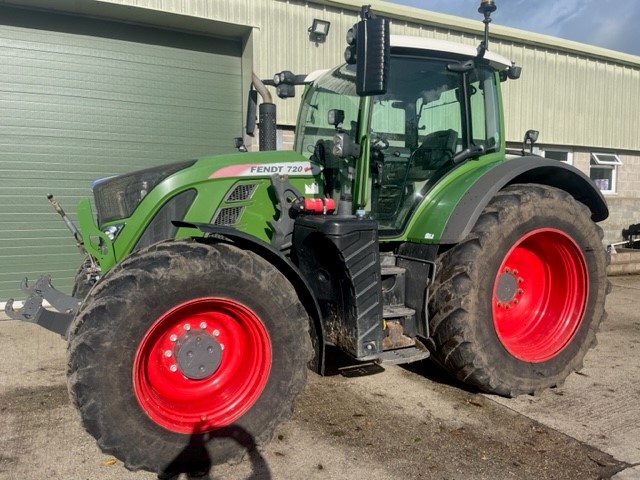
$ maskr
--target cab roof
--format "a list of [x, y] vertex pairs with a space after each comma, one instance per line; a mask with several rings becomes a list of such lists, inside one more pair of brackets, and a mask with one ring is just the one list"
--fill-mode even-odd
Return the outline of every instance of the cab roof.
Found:
[[[397, 35], [390, 35], [390, 45], [392, 49], [404, 48], [411, 49], [435, 52], [443, 52], [473, 58], [477, 57], [477, 47], [470, 45], [436, 39], [411, 36]], [[487, 49], [484, 56], [494, 70], [501, 71], [512, 66], [512, 62], [506, 58]], [[310, 72], [305, 79], [305, 83], [311, 83], [331, 69], [323, 69]]]
[[[473, 58], [477, 56], [477, 47], [470, 45], [436, 39], [410, 36], [396, 35], [390, 35], [390, 41], [392, 50], [398, 48], [405, 48], [437, 52], [444, 52], [463, 56]], [[489, 50], [486, 50], [484, 57], [492, 67], [499, 71], [509, 68], [512, 64], [510, 60]]]

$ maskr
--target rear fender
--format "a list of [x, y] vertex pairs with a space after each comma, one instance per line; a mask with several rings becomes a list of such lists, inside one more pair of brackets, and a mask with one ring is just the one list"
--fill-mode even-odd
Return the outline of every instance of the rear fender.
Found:
[[[590, 178], [573, 166], [554, 160], [531, 156], [528, 156], [495, 164], [493, 168], [483, 171], [461, 195], [455, 184], [451, 185], [452, 195], [457, 197], [433, 206], [439, 212], [429, 211], [430, 216], [441, 215], [447, 219], [440, 236], [427, 243], [457, 244], [466, 237], [474, 226], [483, 210], [498, 191], [511, 184], [520, 184], [533, 183], [555, 187], [571, 194], [575, 199], [589, 207], [592, 213], [592, 220], [597, 222], [606, 219], [609, 213], [605, 198]], [[426, 237], [416, 230], [416, 232], [409, 232], [408, 239], [423, 242]], [[443, 192], [443, 197], [448, 196]]]
[[315, 331], [311, 333], [315, 355], [310, 365], [313, 370], [322, 375], [324, 371], [325, 355], [325, 334], [321, 319], [321, 313], [320, 308], [311, 288], [296, 266], [280, 252], [265, 242], [251, 235], [232, 228], [202, 223], [194, 223], [173, 221], [174, 225], [179, 228], [192, 228], [197, 229], [204, 233], [205, 237], [193, 237], [196, 241], [208, 243], [227, 242], [246, 250], [251, 251], [263, 258], [276, 267], [292, 284], [311, 319], [311, 323]]

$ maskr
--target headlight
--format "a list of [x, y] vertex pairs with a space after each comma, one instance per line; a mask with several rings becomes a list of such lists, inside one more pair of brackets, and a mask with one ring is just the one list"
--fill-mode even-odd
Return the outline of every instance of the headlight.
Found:
[[93, 191], [99, 224], [129, 217], [137, 207], [142, 200], [152, 189], [169, 176], [194, 164], [196, 160], [165, 165], [105, 179], [94, 184]]
[[112, 241], [114, 241], [124, 226], [124, 224], [120, 224], [118, 225], [113, 225], [106, 227], [102, 230], [105, 235]]

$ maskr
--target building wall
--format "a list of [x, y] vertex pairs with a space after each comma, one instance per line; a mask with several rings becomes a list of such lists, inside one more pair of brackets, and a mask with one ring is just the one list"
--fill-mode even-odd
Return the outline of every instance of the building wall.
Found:
[[[640, 152], [617, 152], [623, 165], [619, 166], [616, 175], [616, 193], [605, 195], [609, 208], [610, 214], [608, 219], [601, 223], [605, 233], [604, 241], [606, 245], [623, 240], [623, 231], [631, 224], [640, 223]], [[574, 165], [587, 174], [590, 169], [591, 150], [575, 150], [574, 155]]]
[[0, 195], [0, 299], [22, 296], [18, 286], [25, 276], [35, 281], [43, 273], [52, 274], [57, 288], [71, 293], [78, 265], [84, 260], [70, 233], [45, 199], [52, 192], [76, 222], [75, 207], [80, 199], [91, 194], [91, 183], [95, 179], [206, 155], [233, 151], [231, 139], [241, 133], [243, 120], [241, 79], [243, 42], [88, 17], [9, 7], [0, 2], [0, 128], [2, 132], [0, 147], [0, 173], [3, 183]]
[[[490, 48], [510, 58], [524, 68], [521, 80], [506, 83], [504, 91], [507, 123], [506, 138], [511, 141], [519, 141], [526, 129], [535, 128], [541, 132], [540, 141], [561, 145], [609, 148], [640, 151], [640, 117], [633, 113], [640, 110], [640, 57], [504, 27], [493, 22]], [[361, 2], [353, 0], [216, 0], [100, 0], [96, 2], [81, 0], [72, 5], [115, 4], [163, 12], [199, 20], [208, 19], [253, 27], [253, 68], [261, 78], [271, 78], [275, 72], [288, 69], [300, 74], [331, 67], [342, 61], [345, 31], [357, 21]], [[371, 0], [372, 8], [392, 19], [391, 33], [437, 38], [477, 45], [480, 40], [483, 26], [480, 20], [469, 20], [379, 1]], [[320, 18], [332, 22], [326, 43], [316, 44], [310, 41], [307, 30], [314, 18]], [[278, 100], [281, 124], [295, 125], [297, 102], [289, 100], [285, 103]]]
[[[640, 111], [640, 57], [501, 26], [494, 22], [491, 26], [490, 49], [511, 59], [524, 68], [521, 79], [503, 84], [507, 141], [519, 142], [527, 128], [540, 130], [540, 142], [576, 151], [574, 164], [588, 175], [590, 151], [605, 150], [620, 154], [623, 163], [618, 172], [618, 191], [607, 197], [619, 220], [610, 220], [607, 234], [615, 241], [614, 232], [620, 232], [623, 226], [616, 223], [634, 214], [634, 199], [640, 197], [636, 182], [640, 173], [640, 116], [636, 112]], [[357, 0], [58, 0], [8, 0], [12, 2], [46, 8], [56, 8], [80, 14], [102, 16], [123, 15], [135, 22], [166, 22], [179, 29], [203, 31], [224, 36], [235, 28], [248, 28], [243, 77], [247, 90], [250, 67], [262, 78], [271, 78], [275, 72], [288, 69], [300, 74], [331, 67], [342, 61], [345, 31], [356, 22], [362, 2]], [[436, 38], [477, 45], [481, 38], [483, 27], [479, 14], [476, 21], [380, 1], [371, 0], [373, 10], [392, 19], [391, 33]], [[317, 44], [309, 40], [307, 29], [315, 18], [331, 21], [331, 28], [326, 42]], [[277, 101], [280, 125], [291, 127], [295, 124], [298, 100]], [[630, 213], [617, 215], [618, 208]], [[281, 146], [289, 145], [282, 137]]]
[[623, 240], [623, 230], [628, 228], [632, 224], [636, 224], [640, 223], [640, 198], [622, 197], [607, 197], [607, 201], [610, 209], [610, 214], [609, 218], [600, 224], [604, 231], [604, 244], [609, 245]]

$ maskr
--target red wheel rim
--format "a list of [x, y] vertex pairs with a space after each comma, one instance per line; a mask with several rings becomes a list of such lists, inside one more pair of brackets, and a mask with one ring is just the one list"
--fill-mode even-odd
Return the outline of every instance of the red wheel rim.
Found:
[[245, 413], [259, 397], [268, 379], [271, 367], [271, 346], [269, 336], [263, 323], [253, 311], [236, 301], [220, 298], [208, 297], [187, 301], [167, 311], [155, 321], [147, 331], [136, 352], [133, 367], [133, 385], [136, 398], [142, 408], [154, 422], [172, 431], [183, 433], [204, 432], [231, 424]]
[[493, 322], [499, 339], [510, 354], [519, 359], [528, 362], [543, 362], [552, 358], [560, 352], [570, 343], [582, 321], [588, 296], [588, 278], [586, 262], [583, 253], [573, 239], [560, 230], [548, 228], [533, 230], [522, 237], [508, 252], [497, 273], [494, 284], [492, 303]]

